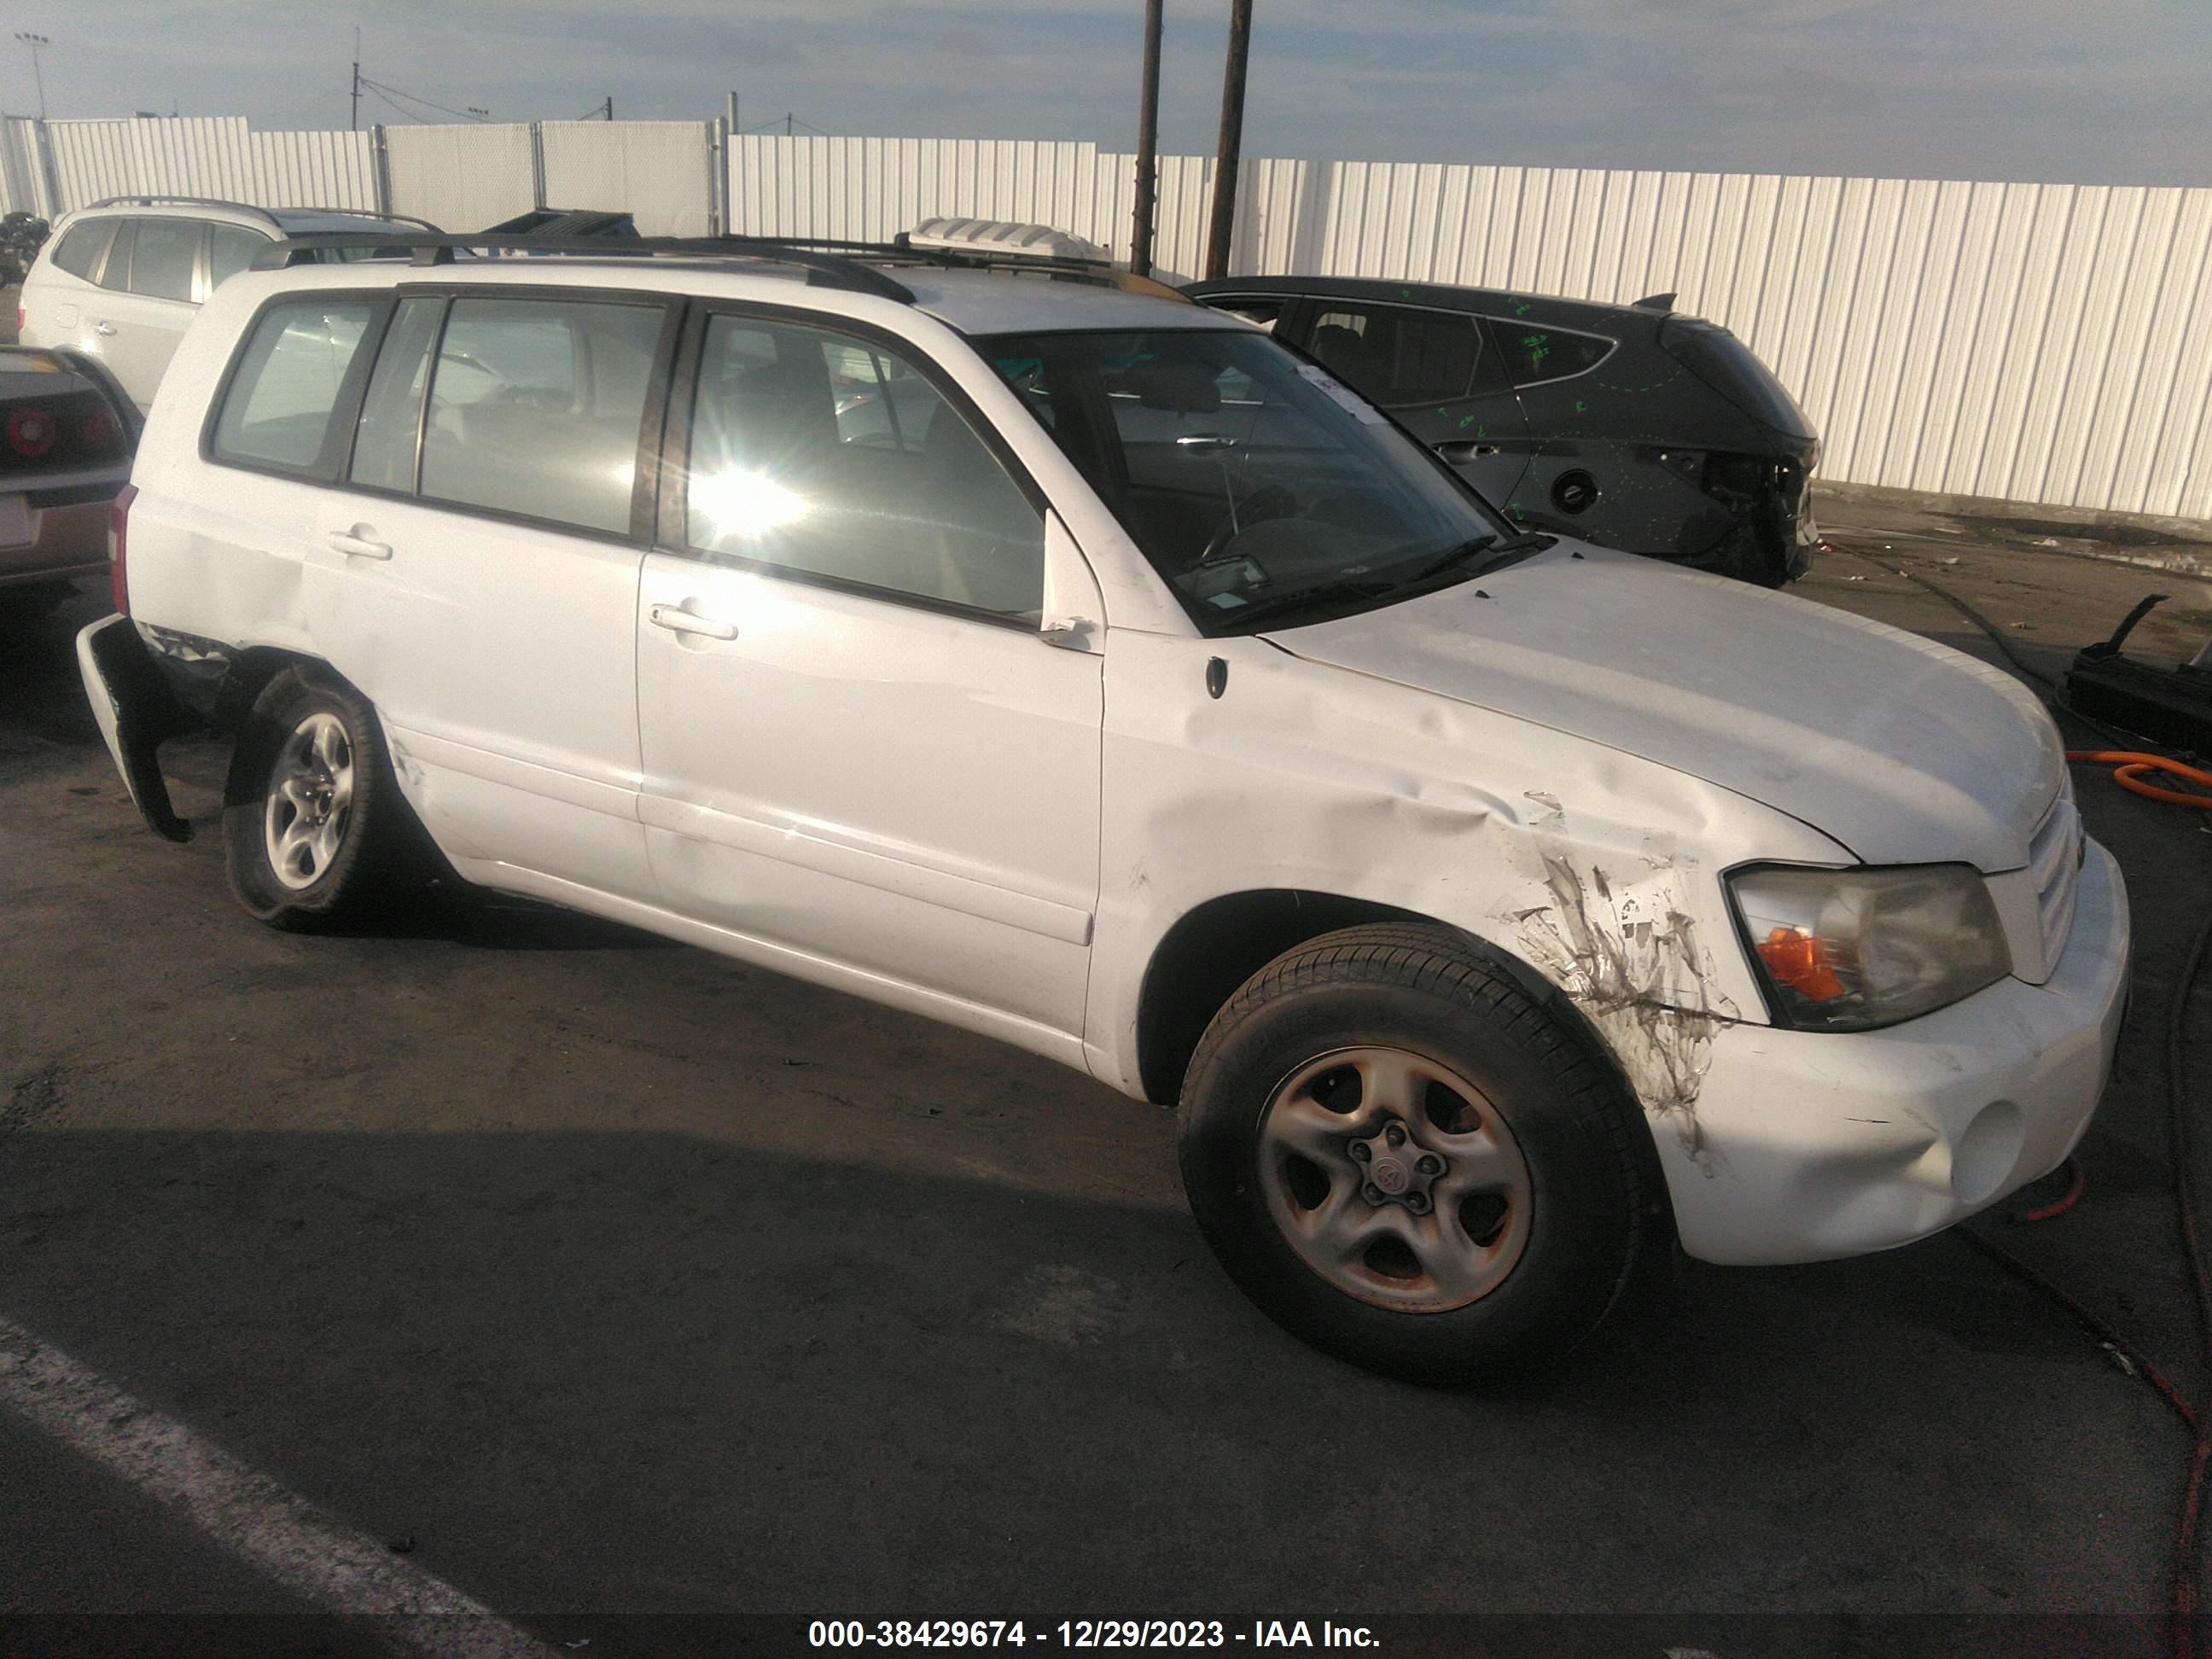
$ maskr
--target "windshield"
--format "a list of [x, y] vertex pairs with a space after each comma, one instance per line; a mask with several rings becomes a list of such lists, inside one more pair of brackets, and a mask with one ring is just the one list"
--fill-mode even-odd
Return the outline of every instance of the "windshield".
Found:
[[1256, 331], [1142, 332], [989, 337], [974, 343], [1053, 435], [1207, 632], [1223, 632], [1303, 611], [1312, 621], [1405, 595], [1445, 575], [1480, 568], [1454, 557], [1508, 543], [1512, 535], [1419, 445], [1330, 375]]

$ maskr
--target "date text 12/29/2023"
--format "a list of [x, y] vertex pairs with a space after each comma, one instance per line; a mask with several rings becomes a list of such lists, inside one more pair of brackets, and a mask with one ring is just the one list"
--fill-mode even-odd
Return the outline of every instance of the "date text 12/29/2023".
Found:
[[1024, 1648], [1030, 1644], [1074, 1650], [1193, 1648], [1322, 1648], [1371, 1650], [1381, 1646], [1377, 1637], [1366, 1627], [1322, 1620], [1255, 1620], [1247, 1624], [1202, 1620], [1109, 1619], [1035, 1622], [1018, 1620], [812, 1620], [807, 1628], [811, 1648]]

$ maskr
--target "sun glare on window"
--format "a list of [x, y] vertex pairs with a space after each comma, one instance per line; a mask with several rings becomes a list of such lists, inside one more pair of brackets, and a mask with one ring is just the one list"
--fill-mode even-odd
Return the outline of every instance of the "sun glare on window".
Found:
[[804, 519], [811, 508], [806, 500], [775, 481], [750, 470], [737, 469], [694, 481], [691, 497], [694, 509], [712, 520], [717, 537], [755, 537]]

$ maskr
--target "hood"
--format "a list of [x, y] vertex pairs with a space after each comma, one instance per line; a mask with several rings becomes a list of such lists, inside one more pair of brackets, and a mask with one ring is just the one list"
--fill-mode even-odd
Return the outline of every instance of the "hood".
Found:
[[1270, 642], [1301, 659], [1401, 684], [1589, 739], [1701, 778], [1808, 823], [1869, 863], [1971, 862], [1989, 873], [2027, 865], [2030, 836], [2063, 781], [2062, 741], [2039, 700], [2012, 678], [1947, 647], [1806, 600], [1609, 551], [1565, 543], [1523, 563], [1417, 599], [1337, 621], [1267, 632]]

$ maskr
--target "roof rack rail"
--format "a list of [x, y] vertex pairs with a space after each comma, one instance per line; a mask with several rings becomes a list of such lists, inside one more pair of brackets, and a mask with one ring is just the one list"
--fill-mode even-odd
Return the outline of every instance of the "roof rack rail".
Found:
[[254, 215], [281, 232], [283, 226], [275, 216], [282, 212], [307, 213], [378, 220], [416, 225], [432, 234], [443, 234], [441, 228], [414, 216], [382, 212], [374, 210], [313, 205], [288, 205], [272, 209], [229, 199], [152, 192], [142, 192], [102, 198], [85, 204], [87, 210], [123, 206], [179, 205], [218, 208]]
[[416, 226], [430, 234], [441, 235], [445, 234], [443, 228], [419, 216], [370, 209], [362, 209], [309, 204], [287, 204], [268, 211], [271, 213], [310, 213], [346, 217], [364, 218]]
[[288, 267], [300, 256], [325, 249], [407, 249], [417, 267], [450, 264], [456, 251], [518, 251], [575, 255], [605, 259], [628, 259], [659, 254], [753, 260], [787, 264], [805, 270], [811, 285], [841, 289], [911, 304], [913, 291], [884, 273], [825, 245], [740, 236], [693, 238], [584, 239], [505, 234], [466, 235], [359, 233], [319, 233], [287, 238], [256, 252], [253, 269]]
[[270, 210], [255, 205], [227, 199], [161, 193], [135, 193], [101, 198], [85, 204], [87, 210], [120, 206], [183, 205], [220, 208], [257, 215], [274, 227], [281, 228]]

